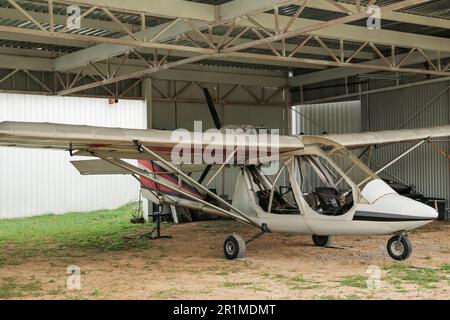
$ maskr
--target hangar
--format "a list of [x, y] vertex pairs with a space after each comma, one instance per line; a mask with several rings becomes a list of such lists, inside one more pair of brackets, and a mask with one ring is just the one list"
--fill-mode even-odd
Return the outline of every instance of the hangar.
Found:
[[[282, 135], [323, 135], [435, 127], [450, 125], [450, 6], [446, 0], [338, 0], [191, 0], [114, 1], [102, 0], [50, 0], [46, 1], [0, 0], [0, 90], [4, 96], [0, 106], [6, 110], [9, 95], [28, 95], [46, 105], [51, 98], [55, 105], [69, 100], [74, 104], [101, 99], [112, 108], [121, 108], [123, 101], [130, 104], [123, 107], [133, 109], [132, 103], [138, 103], [133, 115], [115, 115], [117, 120], [102, 120], [102, 125], [164, 130], [183, 128], [193, 130], [195, 121], [202, 121], [205, 127], [215, 127], [214, 120], [207, 107], [203, 89], [208, 89], [223, 125], [249, 124], [259, 128], [278, 129]], [[387, 168], [380, 176], [399, 188], [426, 198], [447, 217], [450, 198], [449, 141], [447, 137], [428, 141], [420, 146], [396, 144], [369, 149], [368, 166], [374, 171]], [[221, 173], [210, 187], [223, 197], [232, 197], [237, 172], [230, 170]], [[61, 117], [57, 122], [71, 124], [90, 124], [94, 115], [85, 109], [72, 118], [57, 109]], [[33, 98], [29, 99], [24, 111], [31, 122], [42, 121], [38, 114], [33, 116]], [[18, 178], [11, 175], [11, 181], [2, 185], [5, 201], [10, 197], [5, 190]], [[13, 120], [11, 114], [0, 109], [0, 121]], [[99, 209], [108, 206], [96, 201], [88, 209]], [[116, 194], [125, 194], [118, 189], [108, 199], [116, 205]], [[136, 184], [125, 184], [124, 188], [137, 188]], [[107, 114], [107, 105], [99, 113]]]

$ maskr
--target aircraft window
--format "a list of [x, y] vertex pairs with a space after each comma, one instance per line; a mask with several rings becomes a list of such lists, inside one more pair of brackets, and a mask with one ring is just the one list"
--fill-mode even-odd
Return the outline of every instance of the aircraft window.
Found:
[[269, 212], [275, 214], [300, 214], [297, 204], [295, 200], [289, 180], [288, 170], [285, 166], [280, 166], [280, 170], [276, 176], [262, 176], [261, 172], [255, 167], [249, 169], [253, 180], [255, 193], [258, 205], [266, 212]]
[[357, 157], [346, 148], [337, 148], [329, 152], [328, 155], [332, 161], [338, 165], [342, 171], [346, 173], [349, 178], [362, 190], [366, 184], [376, 178], [375, 174], [368, 169]]
[[297, 158], [296, 169], [298, 182], [304, 198], [308, 205], [319, 214], [337, 216], [347, 213], [353, 206], [353, 197], [352, 188], [333, 166], [323, 158], [317, 156], [310, 155], [306, 156], [301, 156]]

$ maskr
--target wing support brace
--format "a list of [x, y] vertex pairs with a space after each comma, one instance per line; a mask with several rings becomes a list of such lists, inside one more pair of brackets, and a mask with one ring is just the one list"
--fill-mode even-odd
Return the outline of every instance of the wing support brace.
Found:
[[422, 140], [410, 148], [391, 161], [375, 172], [377, 175], [391, 166], [403, 158], [417, 148], [427, 141], [429, 140], [427, 138], [426, 140]]
[[188, 197], [193, 201], [198, 202], [222, 214], [233, 218], [241, 222], [253, 226], [260, 228], [256, 223], [246, 218], [242, 218], [240, 215], [226, 210], [188, 193], [181, 189], [176, 186], [171, 185], [163, 182], [155, 178], [147, 172], [137, 167], [122, 160], [114, 158], [109, 158], [101, 154], [94, 151], [90, 151], [92, 155], [119, 167], [130, 172], [131, 173], [149, 180], [166, 188], [180, 193], [184, 196]]
[[[248, 218], [243, 212], [232, 205], [212, 192], [206, 187], [199, 183], [197, 181], [186, 174], [181, 170], [168, 161], [164, 159], [150, 149], [143, 145], [138, 141], [134, 140], [137, 150], [142, 153], [147, 153], [159, 161], [163, 163], [177, 174], [178, 174], [180, 178], [188, 182], [198, 189], [201, 190], [220, 203], [226, 207], [233, 211], [233, 213], [229, 212], [225, 210], [221, 209], [222, 210], [229, 213], [227, 215], [231, 216], [239, 221], [243, 222], [250, 225], [260, 228], [260, 226]], [[208, 203], [209, 206], [213, 206], [212, 205]], [[180, 192], [179, 188], [177, 191]]]

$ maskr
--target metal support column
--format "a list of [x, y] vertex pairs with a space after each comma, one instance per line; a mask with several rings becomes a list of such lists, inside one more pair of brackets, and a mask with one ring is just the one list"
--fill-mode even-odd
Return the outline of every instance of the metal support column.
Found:
[[[147, 129], [153, 129], [153, 107], [152, 84], [152, 78], [147, 78], [142, 81], [142, 90], [146, 105], [146, 117]], [[143, 199], [143, 216], [146, 222], [148, 222], [150, 216], [152, 216], [154, 212], [153, 208], [153, 204], [150, 200]]]

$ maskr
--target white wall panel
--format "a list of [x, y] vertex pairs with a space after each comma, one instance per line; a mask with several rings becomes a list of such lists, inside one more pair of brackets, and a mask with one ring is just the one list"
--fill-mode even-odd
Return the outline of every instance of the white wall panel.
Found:
[[[102, 209], [112, 209], [138, 198], [139, 185], [133, 178], [126, 176], [81, 176], [68, 162], [79, 158], [71, 158], [68, 153], [60, 151], [7, 148], [0, 148], [0, 218], [14, 218], [51, 213], [58, 214], [69, 212], [91, 211]], [[101, 99], [66, 97], [54, 97], [30, 95], [0, 94], [0, 121], [16, 121], [51, 122], [69, 124], [79, 124], [112, 127], [135, 128], [146, 128], [146, 111], [144, 102], [138, 101], [121, 100], [118, 104], [109, 105], [107, 100]]]
[[303, 133], [307, 135], [321, 135], [324, 131], [330, 134], [347, 133], [354, 133], [362, 131], [361, 116], [361, 101], [347, 101], [345, 102], [339, 102], [309, 105], [301, 105], [294, 108], [298, 111], [293, 113], [294, 126], [297, 132], [294, 133], [298, 134]]
[[[450, 86], [450, 82], [437, 83], [407, 88], [365, 96], [362, 103], [363, 109], [364, 129], [373, 131], [398, 129], [400, 127], [407, 129], [446, 125], [450, 124], [450, 90], [445, 90]], [[445, 198], [450, 203], [450, 175], [449, 162], [443, 155], [439, 153], [429, 144], [424, 144], [386, 170], [381, 176], [391, 179], [396, 177], [416, 187], [419, 191], [427, 196]], [[413, 144], [396, 144], [377, 149], [373, 155], [373, 159], [377, 164], [373, 167], [376, 169], [392, 160]], [[446, 152], [450, 152], [450, 143], [444, 139], [439, 139], [438, 146]]]

